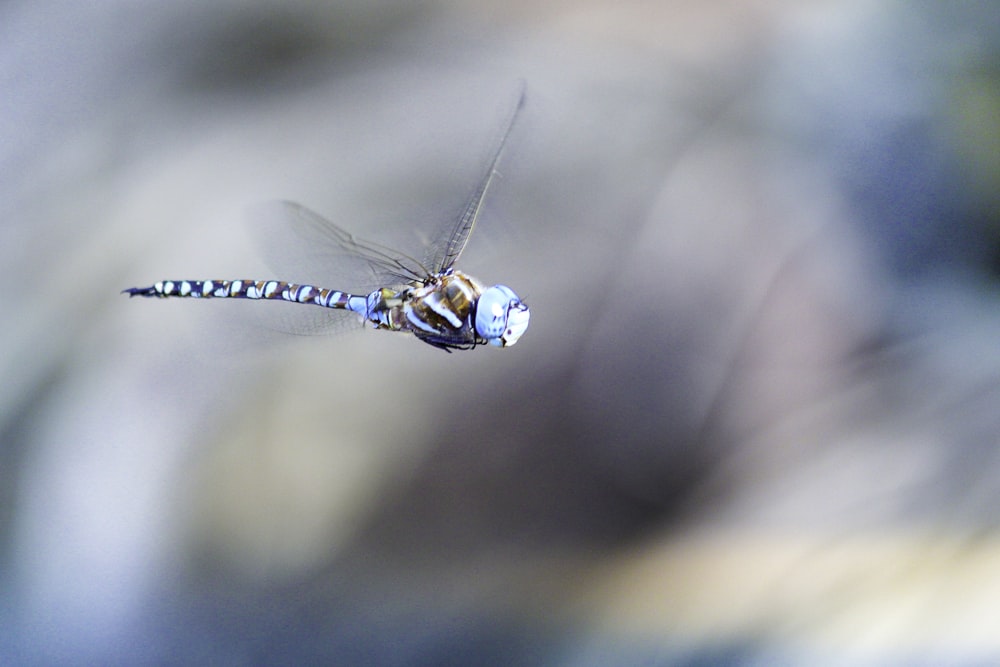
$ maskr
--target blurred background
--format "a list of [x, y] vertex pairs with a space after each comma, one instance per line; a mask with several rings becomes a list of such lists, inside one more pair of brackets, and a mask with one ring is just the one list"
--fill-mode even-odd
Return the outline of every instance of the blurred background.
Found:
[[[865, 1], [591, 2], [66, 2], [35, 0], [0, 4], [0, 604], [0, 663], [14, 665], [175, 664], [469, 665], [982, 664], [1000, 660], [995, 611], [1000, 585], [1000, 11], [994, 2]], [[514, 349], [444, 354], [408, 336], [363, 330], [331, 336], [277, 335], [267, 323], [301, 316], [279, 304], [129, 300], [118, 291], [163, 279], [260, 278], [303, 280], [336, 267], [308, 266], [309, 248], [292, 236], [263, 241], [243, 222], [249, 206], [275, 197], [300, 201], [350, 230], [413, 252], [463, 207], [513, 105], [520, 79], [529, 99], [460, 267], [487, 283], [507, 283], [532, 306], [532, 326]]]

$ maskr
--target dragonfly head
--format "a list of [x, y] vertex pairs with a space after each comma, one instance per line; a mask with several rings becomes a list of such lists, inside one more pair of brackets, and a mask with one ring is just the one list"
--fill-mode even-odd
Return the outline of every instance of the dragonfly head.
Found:
[[475, 324], [476, 333], [491, 345], [499, 347], [506, 347], [514, 345], [527, 329], [529, 321], [529, 309], [510, 288], [502, 285], [495, 285], [484, 290], [478, 300], [476, 309]]

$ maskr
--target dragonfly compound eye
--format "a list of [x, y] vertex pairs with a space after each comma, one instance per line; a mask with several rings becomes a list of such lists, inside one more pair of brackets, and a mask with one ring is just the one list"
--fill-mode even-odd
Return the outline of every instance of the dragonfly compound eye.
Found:
[[483, 291], [478, 301], [475, 322], [476, 333], [491, 345], [505, 347], [515, 344], [527, 328], [529, 321], [529, 310], [511, 289], [502, 285], [496, 285]]

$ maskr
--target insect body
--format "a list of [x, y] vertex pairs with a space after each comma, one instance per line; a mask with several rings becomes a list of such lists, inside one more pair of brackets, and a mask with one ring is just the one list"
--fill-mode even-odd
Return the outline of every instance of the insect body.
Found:
[[439, 239], [432, 252], [429, 266], [405, 254], [359, 239], [305, 207], [291, 202], [280, 202], [283, 212], [293, 225], [319, 233], [323, 241], [340, 252], [360, 258], [375, 275], [384, 276], [392, 282], [365, 294], [353, 294], [323, 287], [272, 280], [189, 280], [161, 281], [147, 287], [133, 287], [122, 291], [132, 296], [278, 300], [355, 313], [374, 328], [411, 333], [424, 342], [443, 350], [469, 349], [485, 344], [506, 348], [515, 344], [528, 327], [530, 309], [510, 288], [503, 285], [484, 287], [479, 281], [454, 268], [478, 219], [484, 198], [493, 180], [504, 147], [524, 102], [524, 91], [483, 177], [463, 213], [452, 228]]

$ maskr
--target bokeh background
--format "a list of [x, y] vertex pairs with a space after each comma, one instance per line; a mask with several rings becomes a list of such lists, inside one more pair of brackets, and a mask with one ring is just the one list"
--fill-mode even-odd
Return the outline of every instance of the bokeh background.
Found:
[[[0, 4], [0, 663], [13, 665], [172, 664], [470, 665], [985, 664], [1000, 660], [1000, 191], [1000, 10], [994, 2], [767, 0], [627, 2], [98, 2], [34, 0]], [[485, 281], [509, 283], [532, 307], [532, 326], [514, 349], [445, 354], [405, 336], [363, 330], [329, 337], [274, 334], [298, 315], [280, 304], [129, 300], [119, 290], [168, 278], [304, 278], [324, 271], [292, 235], [262, 240], [243, 221], [248, 206], [273, 198], [297, 199], [353, 231], [412, 250], [463, 207], [512, 104], [521, 79], [529, 100], [461, 267]]]

